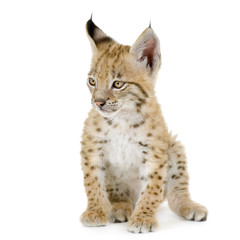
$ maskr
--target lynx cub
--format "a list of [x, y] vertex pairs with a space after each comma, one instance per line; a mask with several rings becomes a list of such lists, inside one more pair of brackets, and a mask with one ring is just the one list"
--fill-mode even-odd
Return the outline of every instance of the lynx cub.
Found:
[[158, 38], [150, 26], [145, 30], [131, 47], [119, 44], [109, 37], [90, 20], [86, 23], [86, 28], [93, 52], [92, 63], [87, 82], [89, 88], [92, 95], [91, 101], [93, 106], [85, 123], [82, 139], [82, 167], [84, 174], [84, 183], [88, 200], [88, 207], [81, 217], [81, 222], [86, 226], [100, 226], [112, 222], [128, 222], [127, 230], [134, 233], [141, 233], [154, 231], [158, 225], [156, 215], [159, 205], [167, 198], [170, 208], [177, 214], [189, 220], [204, 221], [207, 217], [207, 209], [190, 199], [188, 188], [188, 177], [186, 159], [183, 146], [169, 133], [154, 92], [155, 79], [161, 64], [160, 44]]

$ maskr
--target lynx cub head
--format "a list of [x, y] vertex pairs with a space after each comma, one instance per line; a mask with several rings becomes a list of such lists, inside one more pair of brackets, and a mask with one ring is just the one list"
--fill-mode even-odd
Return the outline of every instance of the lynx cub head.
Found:
[[92, 105], [99, 113], [105, 117], [112, 117], [120, 113], [137, 111], [138, 107], [154, 94], [155, 78], [161, 64], [160, 46], [158, 38], [150, 26], [142, 33], [131, 47], [129, 46], [119, 44], [104, 33], [101, 29], [97, 27], [90, 18], [86, 25], [87, 34], [91, 44], [93, 54], [91, 68], [88, 77], [87, 83], [92, 95]]

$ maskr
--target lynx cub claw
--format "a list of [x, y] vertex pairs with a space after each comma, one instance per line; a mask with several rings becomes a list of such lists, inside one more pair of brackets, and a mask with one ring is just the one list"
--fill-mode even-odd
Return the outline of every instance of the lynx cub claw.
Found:
[[125, 222], [128, 221], [132, 213], [133, 209], [132, 205], [130, 203], [126, 202], [114, 202], [116, 203], [112, 203], [112, 207], [111, 214], [109, 221], [113, 223], [121, 222]]
[[197, 203], [191, 202], [191, 203], [183, 205], [180, 209], [180, 214], [184, 217], [189, 220], [196, 221], [206, 221], [208, 212], [206, 208], [203, 206]]
[[156, 230], [158, 225], [157, 222], [157, 220], [153, 217], [149, 217], [143, 216], [137, 217], [133, 216], [135, 217], [131, 217], [130, 222], [129, 220], [127, 230], [132, 233], [143, 233], [152, 232]]
[[84, 226], [93, 226], [91, 227], [98, 226], [103, 226], [107, 224], [108, 222], [108, 217], [106, 213], [105, 213], [101, 210], [92, 211], [86, 210], [81, 216], [81, 221]]

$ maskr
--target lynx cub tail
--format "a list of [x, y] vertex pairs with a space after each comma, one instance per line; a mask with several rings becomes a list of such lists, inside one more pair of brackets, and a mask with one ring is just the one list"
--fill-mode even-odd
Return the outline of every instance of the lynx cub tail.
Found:
[[92, 108], [85, 122], [82, 139], [82, 168], [84, 175], [84, 183], [88, 200], [88, 207], [81, 217], [81, 222], [86, 226], [98, 226], [105, 225], [109, 222], [123, 222], [128, 221], [128, 231], [135, 233], [153, 232], [158, 226], [156, 215], [159, 205], [167, 198], [170, 208], [177, 214], [189, 220], [204, 221], [207, 217], [207, 209], [191, 200], [188, 189], [188, 177], [186, 159], [183, 147], [179, 141], [169, 133], [154, 92], [156, 76], [161, 64], [160, 41], [150, 26], [145, 30], [131, 47], [119, 44], [107, 35], [90, 20], [86, 24], [87, 34], [91, 44], [93, 54], [91, 67], [87, 81], [87, 84], [92, 96]]

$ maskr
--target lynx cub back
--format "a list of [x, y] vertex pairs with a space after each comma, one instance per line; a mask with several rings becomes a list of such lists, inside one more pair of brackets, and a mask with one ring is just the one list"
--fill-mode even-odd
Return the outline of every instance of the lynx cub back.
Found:
[[188, 177], [186, 159], [183, 147], [180, 142], [170, 135], [155, 96], [154, 89], [156, 75], [161, 64], [160, 44], [158, 38], [150, 26], [145, 30], [131, 47], [119, 44], [109, 37], [89, 19], [86, 25], [87, 32], [93, 51], [93, 56], [87, 84], [92, 95], [92, 108], [85, 122], [82, 139], [82, 169], [84, 173], [84, 183], [88, 200], [88, 207], [81, 217], [81, 222], [86, 226], [97, 226], [104, 225], [109, 222], [123, 222], [128, 221], [128, 231], [138, 233], [154, 231], [157, 227], [156, 213], [161, 202], [167, 197], [170, 208], [177, 214], [189, 220], [200, 221], [206, 220], [207, 214], [206, 208], [194, 202], [190, 198], [188, 188]]

